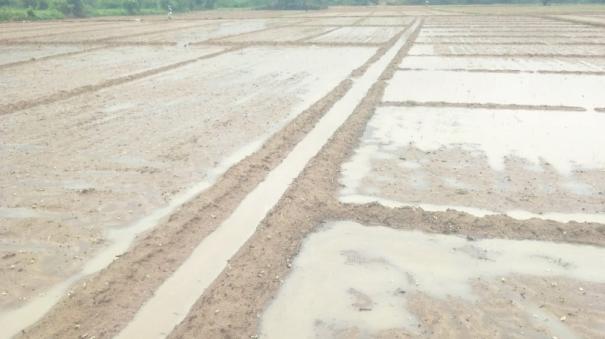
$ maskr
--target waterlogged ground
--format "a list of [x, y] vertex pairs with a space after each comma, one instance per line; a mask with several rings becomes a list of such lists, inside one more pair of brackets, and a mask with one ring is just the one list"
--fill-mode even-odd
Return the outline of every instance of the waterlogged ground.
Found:
[[[513, 110], [477, 108], [443, 107], [417, 107], [380, 107], [370, 122], [362, 143], [351, 160], [343, 166], [341, 200], [349, 202], [382, 201], [386, 203], [423, 206], [434, 209], [461, 208], [473, 214], [503, 213], [523, 218], [523, 211], [528, 217], [549, 218], [564, 221], [605, 221], [605, 159], [594, 145], [603, 144], [605, 140], [598, 126], [605, 122], [604, 114], [592, 112], [558, 111], [517, 109]], [[584, 131], [579, 134], [572, 131]]]
[[[605, 310], [605, 270], [601, 262], [605, 249], [599, 247], [563, 244], [548, 242], [495, 239], [473, 240], [454, 235], [431, 234], [415, 231], [403, 231], [381, 226], [366, 226], [351, 222], [329, 222], [307, 238], [292, 265], [292, 270], [276, 297], [263, 316], [260, 334], [266, 338], [323, 338], [376, 337], [380, 338], [430, 336], [466, 337], [482, 333], [494, 337], [521, 337], [598, 338], [605, 323], [602, 315]], [[538, 293], [545, 281], [549, 287]], [[435, 312], [434, 305], [442, 312]]]
[[405, 338], [409, 337], [602, 338], [605, 334], [605, 272], [601, 264], [605, 242], [605, 167], [604, 146], [605, 30], [603, 6], [471, 6], [357, 7], [311, 11], [208, 11], [167, 17], [113, 18], [0, 25], [0, 130], [0, 337], [57, 338], [159, 337], [196, 338], [201, 333], [210, 338]]
[[[586, 26], [570, 22], [521, 18], [498, 18], [491, 21], [478, 17], [466, 21], [444, 18], [427, 19], [408, 55], [401, 60], [399, 68], [387, 85], [380, 105], [370, 121], [353, 156], [342, 167], [340, 196], [342, 201], [362, 203], [377, 201], [389, 206], [417, 206], [436, 211], [452, 208], [480, 216], [501, 213], [521, 219], [540, 218], [562, 221], [581, 221], [605, 222], [605, 159], [597, 146], [605, 142], [599, 129], [604, 117], [600, 110], [605, 104], [599, 92], [605, 85], [602, 66], [605, 58], [592, 56], [600, 53], [601, 45], [588, 46], [586, 54], [574, 38], [563, 38], [547, 45], [524, 42], [542, 27], [553, 35], [604, 31], [602, 27]], [[529, 37], [517, 36], [514, 42], [493, 41], [491, 35], [499, 34], [506, 35], [510, 30], [525, 31]], [[483, 39], [491, 41], [487, 46], [480, 42], [459, 39]], [[570, 47], [577, 56], [569, 57], [565, 47]], [[459, 31], [455, 38], [449, 37], [453, 30]]]

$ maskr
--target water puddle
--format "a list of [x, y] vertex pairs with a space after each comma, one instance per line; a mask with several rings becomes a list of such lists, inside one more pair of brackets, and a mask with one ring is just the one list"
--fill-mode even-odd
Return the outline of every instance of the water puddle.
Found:
[[[592, 109], [605, 106], [605, 97], [600, 89], [605, 88], [605, 77], [596, 75], [554, 74], [460, 72], [450, 71], [401, 71], [396, 73], [386, 90], [384, 96], [385, 101], [447, 102], [452, 103], [477, 103], [529, 105], [571, 106]], [[415, 86], [408, 86], [411, 82]]]
[[[330, 338], [354, 329], [360, 338], [370, 337], [392, 329], [402, 329], [415, 335], [420, 321], [408, 308], [408, 295], [420, 294], [443, 300], [460, 300], [470, 307], [480, 302], [471, 285], [475, 279], [500, 280], [511, 274], [544, 277], [563, 277], [595, 283], [605, 283], [605, 269], [602, 264], [605, 249], [596, 247], [524, 240], [490, 239], [471, 241], [456, 236], [397, 230], [380, 226], [368, 227], [352, 222], [341, 221], [329, 223], [306, 239], [299, 254], [293, 262], [293, 269], [275, 298], [263, 315], [260, 336], [264, 338]], [[551, 337], [572, 338], [576, 335], [566, 324], [559, 321], [545, 309], [539, 310], [528, 307], [526, 318], [538, 313], [539, 321], [549, 320], [553, 325], [548, 327]]]
[[404, 44], [409, 35], [416, 28], [417, 22], [403, 37], [376, 62], [368, 70], [363, 76], [355, 80], [352, 87], [320, 120], [315, 126], [281, 163], [251, 192], [244, 199], [231, 215], [212, 233], [203, 240], [194, 250], [191, 256], [155, 291], [154, 296], [143, 305], [134, 318], [118, 336], [118, 338], [162, 338], [169, 334], [175, 326], [183, 320], [191, 307], [226, 266], [228, 261], [250, 237], [269, 211], [276, 204], [292, 182], [302, 171], [310, 159], [315, 156], [332, 135], [347, 119], [398, 51]]
[[599, 126], [605, 126], [605, 116], [601, 114], [585, 112], [507, 110], [433, 107], [381, 107], [370, 121], [364, 144], [378, 144], [385, 151], [394, 150], [412, 145], [424, 151], [434, 151], [444, 147], [460, 147], [466, 150], [477, 151], [485, 154], [491, 167], [498, 172], [504, 170], [506, 157], [513, 156], [521, 158], [532, 164], [550, 163], [560, 174], [568, 174], [577, 169], [605, 169], [605, 152], [601, 151], [599, 145], [605, 145], [605, 135]]
[[409, 56], [405, 58], [399, 66], [403, 68], [423, 68], [435, 70], [452, 70], [475, 69], [504, 70], [523, 71], [527, 72], [536, 71], [557, 71], [580, 72], [605, 71], [605, 59], [596, 59], [565, 57], [511, 57], [507, 58], [497, 57], [456, 57], [450, 58], [439, 56], [432, 57], [428, 56], [421, 57]]
[[[497, 176], [505, 177], [514, 170], [508, 167], [507, 161], [512, 158], [519, 159], [530, 168], [547, 166], [555, 170], [560, 175], [546, 181], [546, 189], [556, 187], [558, 179], [562, 189], [581, 198], [599, 199], [600, 189], [577, 180], [574, 174], [589, 170], [601, 170], [605, 168], [605, 155], [597, 145], [605, 144], [605, 136], [597, 126], [605, 125], [605, 116], [595, 113], [564, 112], [560, 111], [538, 112], [534, 111], [431, 107], [380, 107], [369, 123], [360, 145], [351, 159], [342, 166], [340, 199], [344, 202], [355, 203], [378, 202], [386, 206], [395, 207], [409, 206], [422, 208], [428, 211], [443, 211], [453, 208], [479, 217], [496, 214], [505, 214], [518, 219], [540, 218], [564, 222], [574, 221], [605, 223], [605, 215], [598, 209], [586, 213], [578, 207], [561, 213], [557, 210], [526, 212], [532, 205], [522, 205], [500, 208], [499, 205], [473, 201], [473, 197], [459, 198], [452, 203], [427, 204], [435, 201], [429, 196], [411, 200], [409, 196], [396, 193], [391, 187], [394, 183], [403, 189], [410, 187], [416, 190], [429, 189], [439, 192], [444, 191], [436, 182], [421, 188], [423, 173], [436, 171], [429, 158], [421, 157], [426, 153], [437, 152], [468, 152], [479, 161], [485, 161]], [[444, 187], [457, 186], [461, 190], [468, 189], [450, 177], [459, 174], [458, 169], [471, 164], [455, 163], [453, 168], [446, 169], [437, 178]], [[523, 192], [513, 191], [504, 194], [514, 198], [520, 194], [529, 193], [546, 200], [548, 193], [538, 190], [534, 192], [526, 188]], [[398, 157], [410, 148], [419, 150], [421, 158]], [[477, 187], [468, 188], [480, 192], [491, 189], [489, 184], [477, 179]], [[504, 180], [496, 190], [503, 191], [509, 183]], [[397, 178], [405, 178], [405, 182], [399, 182]]]

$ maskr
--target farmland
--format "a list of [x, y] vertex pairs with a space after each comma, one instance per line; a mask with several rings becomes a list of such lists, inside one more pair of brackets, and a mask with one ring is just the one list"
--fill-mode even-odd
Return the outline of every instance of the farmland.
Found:
[[319, 11], [208, 11], [165, 17], [85, 19], [26, 23], [0, 23], [0, 211], [0, 337], [171, 338], [191, 337], [334, 338], [474, 337], [599, 338], [605, 334], [605, 165], [605, 7], [561, 6], [379, 6], [375, 7], [336, 7]]

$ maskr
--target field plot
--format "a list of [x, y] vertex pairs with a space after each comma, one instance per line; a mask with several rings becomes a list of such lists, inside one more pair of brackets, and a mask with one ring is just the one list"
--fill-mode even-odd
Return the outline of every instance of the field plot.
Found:
[[469, 37], [473, 36], [490, 37], [543, 37], [564, 38], [573, 39], [574, 37], [578, 37], [582, 39], [589, 38], [602, 38], [602, 30], [597, 30], [593, 31], [589, 30], [583, 30], [575, 32], [559, 31], [555, 32], [547, 30], [543, 31], [532, 31], [529, 33], [522, 30], [508, 30], [504, 31], [494, 30], [487, 30], [474, 35], [470, 35], [463, 30], [458, 30], [442, 31], [433, 30], [423, 33], [423, 36], [432, 37]]
[[[117, 47], [97, 50], [76, 55], [62, 57], [0, 69], [0, 89], [5, 95], [0, 98], [0, 112], [7, 112], [25, 107], [47, 100], [58, 99], [67, 92], [78, 90], [86, 91], [91, 89], [84, 86], [106, 86], [108, 81], [142, 72], [148, 71], [163, 66], [194, 59], [209, 54], [219, 52], [223, 48], [213, 47], [206, 47], [182, 49], [170, 47], [140, 47]], [[93, 67], [98, 69], [94, 72], [86, 72]], [[72, 74], [81, 74], [75, 78]], [[65, 76], [60, 79], [57, 75]], [[27, 91], [22, 90], [27, 87]]]
[[605, 27], [605, 15], [586, 15], [582, 16], [574, 15], [561, 15], [559, 16], [553, 16], [553, 18], [557, 18], [561, 19], [566, 20], [582, 23], [594, 24]]
[[[605, 175], [601, 169], [605, 167], [605, 158], [590, 145], [602, 144], [605, 140], [598, 127], [605, 122], [603, 114], [559, 111], [541, 111], [430, 107], [384, 107], [379, 109], [371, 122], [363, 143], [350, 163], [346, 165], [343, 180], [345, 187], [342, 193], [345, 200], [354, 202], [356, 198], [370, 202], [372, 195], [384, 199], [385, 203], [402, 204], [418, 203], [422, 206], [459, 206], [479, 214], [511, 212], [511, 215], [522, 215], [522, 211], [529, 211], [528, 216], [537, 216], [543, 214], [545, 218], [591, 220], [605, 222], [605, 195]], [[581, 135], [570, 133], [574, 130], [583, 130]], [[404, 190], [401, 184], [395, 186], [394, 182], [407, 183]], [[573, 213], [587, 213], [584, 217]]]
[[312, 25], [329, 26], [352, 25], [365, 19], [362, 17], [331, 17], [329, 18], [316, 18], [310, 19], [301, 23], [301, 25]]
[[[225, 19], [239, 21], [244, 20], [255, 19], [282, 18], [297, 15], [295, 14], [305, 13], [305, 11], [291, 11], [285, 12], [261, 10], [249, 11], [237, 11], [229, 9], [216, 9], [218, 10], [206, 11], [196, 11], [179, 13], [179, 15], [174, 17], [173, 20], [208, 20]], [[166, 20], [166, 16], [150, 16], [150, 20], [162, 21]]]
[[[504, 28], [509, 29], [513, 29], [521, 27], [531, 28], [537, 30], [557, 29], [578, 27], [575, 23], [567, 22], [557, 22], [539, 21], [534, 19], [526, 20], [516, 20], [512, 19], [506, 20], [498, 20], [496, 17], [483, 20], [475, 20], [470, 23], [466, 21], [442, 21], [431, 21], [431, 23], [425, 25], [425, 30], [430, 31], [435, 29], [452, 30], [467, 29], [468, 34], [476, 33], [476, 31], [491, 29], [500, 29]], [[449, 19], [453, 17], [445, 17]], [[468, 30], [469, 27], [472, 31]]]
[[[605, 84], [605, 77], [597, 75], [560, 74], [526, 74], [477, 72], [441, 71], [429, 71], [400, 71], [394, 76], [391, 87], [386, 89], [384, 99], [390, 102], [412, 101], [417, 102], [441, 102], [470, 104], [474, 103], [483, 104], [551, 106], [564, 106], [579, 110], [587, 109], [591, 110], [605, 105], [605, 99], [600, 90]], [[401, 91], [405, 83], [415, 83], [414, 87]], [[433, 87], [435, 83], [440, 80], [444, 82], [437, 88]], [[500, 91], [503, 86], [508, 91]]]
[[164, 32], [177, 29], [188, 28], [194, 26], [199, 26], [208, 24], [211, 22], [204, 22], [194, 23], [183, 21], [184, 22], [175, 21], [168, 23], [163, 23], [140, 21], [142, 22], [129, 22], [122, 25], [108, 27], [91, 30], [71, 30], [60, 34], [40, 35], [36, 35], [18, 40], [26, 42], [53, 43], [62, 43], [92, 42], [137, 35], [143, 35]]
[[[605, 105], [599, 89], [605, 87], [605, 78], [602, 74], [605, 58], [584, 58], [599, 50], [601, 46], [588, 46], [576, 51], [585, 53], [582, 58], [558, 57], [526, 57], [504, 58], [506, 52], [495, 50], [490, 57], [473, 56], [483, 52], [487, 45], [468, 44], [468, 57], [416, 56], [427, 45], [415, 45], [400, 64], [401, 70], [395, 73], [384, 93], [384, 107], [378, 108], [352, 160], [344, 166], [342, 198], [349, 202], [379, 200], [390, 205], [416, 205], [435, 210], [458, 208], [476, 215], [503, 213], [523, 218], [543, 216], [560, 220], [604, 221], [605, 160], [592, 145], [603, 144], [601, 133], [594, 127], [602, 124], [603, 115], [594, 110]], [[532, 53], [533, 45], [514, 45], [519, 54]], [[564, 46], [554, 44], [560, 54]]]
[[557, 44], [571, 44], [575, 45], [590, 44], [605, 44], [605, 37], [597, 37], [593, 36], [583, 37], [571, 37], [549, 36], [533, 36], [529, 37], [520, 35], [518, 36], [478, 36], [457, 36], [420, 36], [416, 43], [424, 43], [428, 44], [432, 43], [439, 44], [536, 44], [540, 45]]
[[[344, 11], [337, 9], [329, 9], [326, 11], [319, 12], [317, 13], [301, 12], [291, 15], [291, 17], [300, 17], [323, 18], [334, 18], [351, 17], [360, 18], [372, 15], [375, 11], [362, 7], [357, 8], [352, 8], [348, 10]], [[387, 15], [392, 15], [397, 13], [388, 11]]]
[[13, 40], [18, 40], [26, 38], [34, 38], [50, 36], [54, 35], [67, 34], [76, 30], [80, 32], [92, 32], [110, 28], [116, 28], [121, 26], [124, 24], [119, 24], [108, 22], [91, 22], [89, 23], [77, 23], [56, 24], [52, 25], [50, 24], [42, 25], [30, 28], [18, 27], [8, 28], [0, 30], [0, 41]]
[[[486, 33], [498, 32], [511, 33], [528, 32], [528, 28], [532, 30], [530, 33], [561, 33], [570, 34], [587, 32], [592, 33], [598, 33], [603, 31], [601, 28], [578, 24], [560, 25], [553, 26], [535, 25], [526, 25], [519, 23], [503, 23], [499, 26], [486, 26], [472, 27], [471, 35], [480, 35]], [[468, 32], [468, 28], [459, 26], [449, 27], [427, 28], [425, 33], [431, 34], [442, 33]]]
[[91, 48], [90, 46], [64, 45], [43, 46], [41, 45], [21, 45], [19, 46], [13, 45], [2, 46], [2, 52], [0, 55], [0, 67], [9, 64], [33, 60], [46, 57], [82, 51], [87, 48]]
[[458, 56], [454, 57], [434, 56], [409, 56], [404, 59], [400, 65], [402, 69], [411, 70], [409, 69], [419, 70], [486, 71], [536, 72], [569, 73], [579, 72], [594, 73], [600, 73], [605, 72], [605, 58], [599, 57], [590, 58], [564, 57], [560, 56], [554, 57], [511, 57], [503, 58], [495, 56], [493, 57], [480, 57], [474, 56], [462, 57]]
[[504, 20], [474, 21], [476, 23], [449, 23], [446, 21], [437, 20], [434, 24], [427, 24], [426, 28], [421, 33], [421, 37], [428, 36], [445, 36], [485, 37], [494, 36], [511, 37], [526, 36], [531, 37], [540, 36], [567, 37], [569, 38], [593, 36], [597, 37], [602, 36], [603, 28], [586, 25], [581, 23], [563, 22], [536, 18], [530, 21], [523, 21], [511, 19]]
[[266, 30], [239, 35], [233, 37], [222, 39], [219, 41], [232, 42], [248, 43], [261, 42], [283, 42], [287, 41], [291, 42], [299, 40], [303, 40], [312, 36], [328, 32], [332, 29], [331, 27], [303, 26], [297, 27], [283, 27]]
[[403, 30], [399, 27], [344, 27], [329, 33], [310, 40], [314, 42], [345, 43], [384, 43]]
[[374, 25], [379, 26], [404, 26], [410, 24], [415, 19], [412, 17], [403, 17], [400, 16], [396, 17], [369, 17], [364, 19], [359, 23], [362, 25], [366, 25], [370, 26]]
[[484, 45], [478, 44], [470, 45], [444, 44], [438, 45], [417, 45], [410, 51], [410, 55], [501, 55], [506, 56], [510, 55], [547, 56], [598, 56], [605, 57], [605, 45], [596, 46], [592, 45], [538, 45], [534, 44], [500, 45], [488, 44]]
[[[448, 16], [451, 14], [442, 11], [434, 10], [426, 9], [428, 8], [421, 9], [415, 6], [410, 6], [412, 7], [402, 8], [404, 9], [395, 15], [416, 16], [422, 17], [431, 16]], [[380, 13], [374, 13], [377, 15]], [[394, 14], [396, 13], [391, 13]]]
[[461, 15], [460, 19], [469, 14], [473, 15], [480, 14], [486, 15], [492, 18], [498, 18], [508, 19], [512, 17], [515, 19], [519, 18], [519, 15], [525, 15], [529, 18], [537, 16], [557, 15], [578, 15], [582, 17], [605, 14], [605, 10], [602, 5], [596, 4], [586, 4], [582, 5], [568, 4], [562, 4], [555, 6], [518, 6], [496, 5], [451, 6], [447, 6], [447, 12], [451, 15]]
[[164, 32], [155, 34], [121, 38], [112, 40], [112, 41], [123, 42], [142, 43], [165, 42], [173, 43], [180, 45], [188, 43], [197, 43], [212, 39], [216, 39], [228, 36], [242, 34], [265, 29], [274, 26], [279, 26], [296, 23], [296, 20], [283, 20], [275, 19], [271, 20], [261, 19], [256, 20], [252, 19], [239, 22], [227, 21], [210, 22], [206, 25], [163, 33]]
[[605, 11], [603, 6], [357, 6], [314, 11], [210, 11], [132, 21], [118, 19], [1, 25], [0, 56], [0, 187], [0, 338], [196, 338], [202, 335], [209, 338], [482, 338], [602, 338], [605, 334], [605, 174], [605, 95], [605, 28], [595, 23]]

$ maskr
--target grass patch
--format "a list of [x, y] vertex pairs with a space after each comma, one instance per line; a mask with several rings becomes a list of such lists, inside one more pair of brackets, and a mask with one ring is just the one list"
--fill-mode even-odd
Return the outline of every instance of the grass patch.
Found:
[[35, 10], [29, 11], [23, 8], [0, 7], [0, 21], [21, 21], [28, 20], [26, 21], [39, 20], [61, 19], [65, 17], [61, 12], [55, 9]]
[[[0, 7], [0, 21], [28, 21], [43, 20], [62, 19], [66, 16], [57, 9], [36, 10], [28, 11], [28, 9], [22, 8]], [[136, 14], [129, 14], [127, 10], [123, 8], [86, 8], [86, 17], [108, 16], [149, 15], [157, 15], [166, 14], [166, 10], [154, 8], [146, 8], [140, 9]]]
[[166, 14], [166, 10], [163, 9], [147, 8], [140, 9], [137, 13], [133, 14], [129, 14], [127, 10], [123, 8], [95, 8], [88, 10], [87, 15], [92, 16], [124, 16], [151, 15]]

